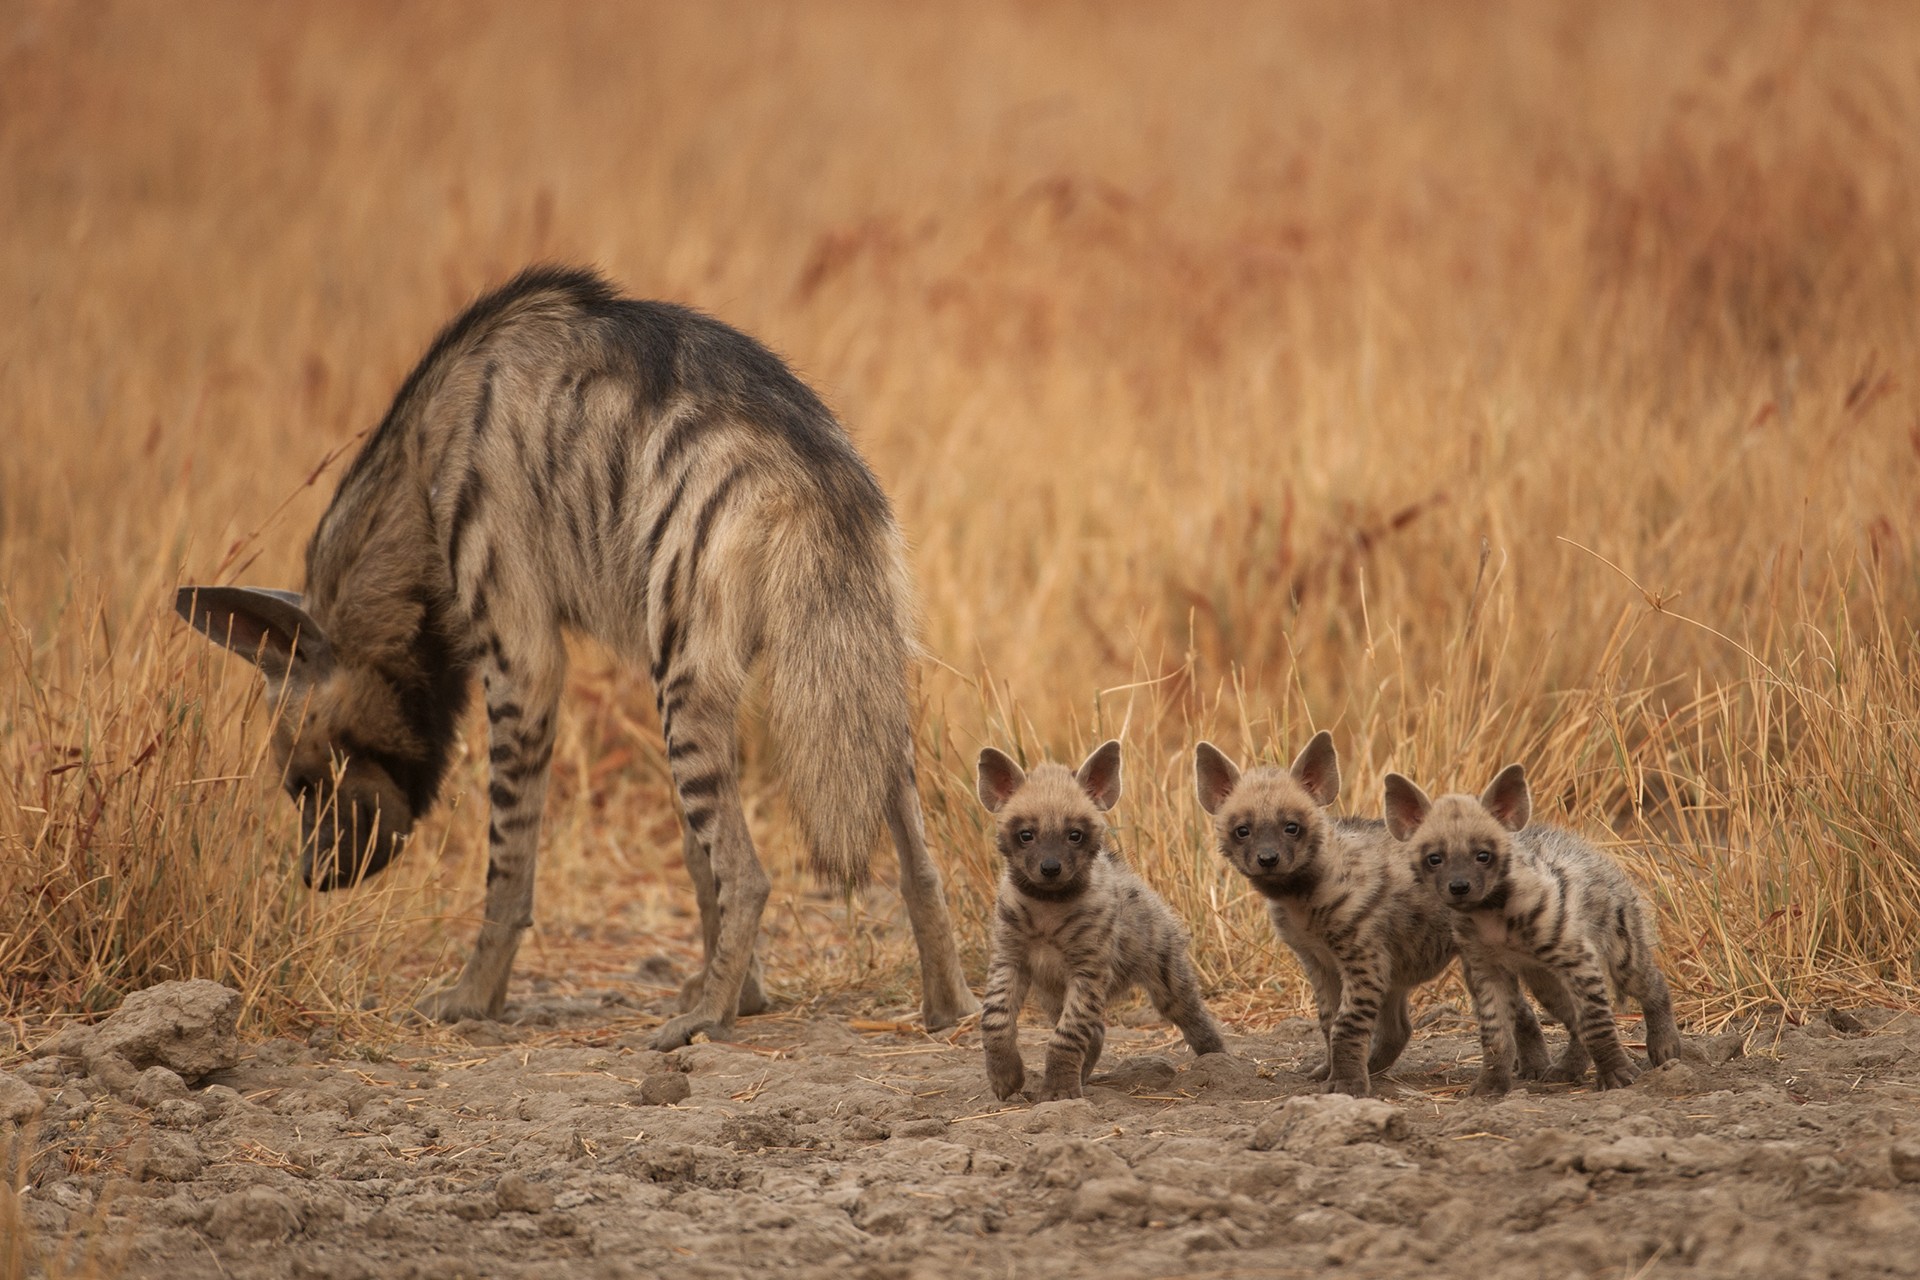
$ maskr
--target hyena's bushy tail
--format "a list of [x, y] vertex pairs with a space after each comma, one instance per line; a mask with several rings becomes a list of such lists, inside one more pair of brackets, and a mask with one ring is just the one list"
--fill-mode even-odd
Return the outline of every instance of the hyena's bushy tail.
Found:
[[856, 550], [833, 537], [792, 530], [769, 547], [765, 682], [768, 728], [815, 874], [841, 887], [857, 887], [867, 880], [872, 851], [886, 828], [888, 811], [912, 765], [907, 668], [913, 654], [910, 592], [897, 536], [889, 524], [868, 548]]

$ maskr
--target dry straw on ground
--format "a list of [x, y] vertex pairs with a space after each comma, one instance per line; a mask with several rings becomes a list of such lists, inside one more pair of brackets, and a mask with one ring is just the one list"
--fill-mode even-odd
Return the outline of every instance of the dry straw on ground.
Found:
[[[1920, 21], [1899, 5], [679, 6], [27, 5], [0, 9], [0, 608], [0, 1013], [28, 1022], [102, 1008], [154, 979], [200, 974], [240, 986], [257, 1029], [346, 1021], [370, 1029], [467, 943], [482, 881], [481, 751], [404, 863], [374, 888], [317, 899], [290, 883], [292, 816], [261, 767], [261, 704], [245, 673], [183, 632], [166, 607], [178, 580], [296, 584], [299, 548], [350, 446], [453, 308], [531, 259], [595, 261], [635, 292], [696, 303], [770, 340], [836, 403], [881, 474], [914, 541], [929, 658], [922, 675], [925, 803], [974, 959], [992, 871], [969, 774], [981, 743], [1073, 757], [1108, 732], [1127, 740], [1126, 848], [1196, 928], [1198, 960], [1230, 1017], [1270, 1017], [1302, 994], [1249, 899], [1212, 860], [1189, 791], [1189, 748], [1203, 734], [1243, 755], [1286, 756], [1318, 726], [1335, 730], [1354, 810], [1371, 811], [1385, 770], [1470, 788], [1516, 757], [1538, 777], [1542, 811], [1611, 837], [1657, 899], [1685, 1015], [1708, 1019], [1760, 1001], [1913, 1000], [1920, 913], [1920, 710], [1913, 620], [1920, 601], [1920, 342]], [[687, 951], [689, 902], [644, 678], [581, 649], [562, 733], [530, 974]], [[901, 1000], [911, 979], [905, 935], [785, 878], [772, 910], [774, 983], [787, 996], [856, 985]], [[791, 867], [793, 840], [753, 748], [752, 822], [771, 863]]]

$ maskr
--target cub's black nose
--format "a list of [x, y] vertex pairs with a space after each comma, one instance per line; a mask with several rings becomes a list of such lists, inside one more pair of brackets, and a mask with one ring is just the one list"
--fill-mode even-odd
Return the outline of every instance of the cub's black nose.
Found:
[[1449, 882], [1449, 892], [1455, 897], [1465, 897], [1470, 891], [1471, 886], [1468, 881], [1461, 879], [1456, 879]]
[[1274, 852], [1263, 852], [1256, 856], [1258, 864], [1263, 868], [1269, 869], [1277, 865], [1279, 858], [1278, 854]]
[[1061, 871], [1061, 863], [1055, 859], [1047, 859], [1042, 862], [1039, 869], [1044, 878], [1057, 878]]

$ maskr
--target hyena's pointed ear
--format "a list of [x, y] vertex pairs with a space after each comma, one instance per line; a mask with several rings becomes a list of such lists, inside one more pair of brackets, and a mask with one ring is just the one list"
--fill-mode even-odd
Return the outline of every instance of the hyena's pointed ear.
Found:
[[1292, 775], [1318, 804], [1324, 807], [1333, 804], [1340, 794], [1341, 780], [1336, 750], [1330, 732], [1322, 730], [1313, 737], [1297, 756], [1290, 769]]
[[1025, 782], [1026, 774], [1010, 757], [995, 748], [987, 747], [981, 751], [978, 761], [977, 793], [982, 804], [991, 813], [997, 813]]
[[295, 669], [310, 671], [321, 669], [330, 659], [330, 647], [324, 634], [303, 608], [299, 595], [275, 590], [227, 586], [188, 586], [177, 589], [175, 610], [198, 631], [220, 645], [257, 663], [270, 679], [283, 679]]
[[1431, 808], [1431, 800], [1421, 788], [1403, 775], [1391, 772], [1386, 775], [1384, 786], [1384, 803], [1386, 823], [1391, 834], [1398, 840], [1406, 841], [1419, 829]]
[[1488, 786], [1481, 796], [1480, 804], [1509, 831], [1519, 831], [1527, 825], [1531, 816], [1531, 801], [1530, 790], [1522, 764], [1514, 763], [1503, 769]]
[[1121, 796], [1121, 743], [1117, 740], [1109, 740], [1088, 756], [1076, 773], [1077, 780], [1097, 809], [1104, 811], [1111, 809]]
[[1237, 766], [1210, 742], [1202, 741], [1195, 746], [1196, 787], [1199, 801], [1204, 811], [1210, 814], [1216, 813], [1237, 785], [1242, 773]]

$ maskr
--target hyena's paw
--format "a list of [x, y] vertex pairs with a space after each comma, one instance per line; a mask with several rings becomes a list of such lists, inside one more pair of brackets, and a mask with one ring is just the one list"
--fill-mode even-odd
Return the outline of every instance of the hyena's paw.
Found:
[[1036, 1103], [1060, 1100], [1077, 1099], [1083, 1097], [1082, 1083], [1076, 1074], [1073, 1078], [1063, 1081], [1047, 1080], [1037, 1089], [1029, 1093], [1030, 1100]]
[[656, 1030], [650, 1042], [650, 1046], [654, 1051], [667, 1052], [687, 1046], [697, 1034], [725, 1029], [725, 1024], [702, 1013], [694, 1012], [680, 1015], [669, 1020]]
[[1343, 1094], [1355, 1097], [1367, 1097], [1371, 1092], [1369, 1078], [1363, 1073], [1358, 1075], [1335, 1077], [1329, 1077], [1321, 1088], [1321, 1092], [1329, 1094]]
[[1307, 1080], [1318, 1082], [1328, 1080], [1331, 1062], [1323, 1060], [1309, 1067], [1302, 1067], [1302, 1073]]
[[1585, 1061], [1574, 1063], [1568, 1063], [1563, 1060], [1552, 1065], [1540, 1079], [1550, 1083], [1578, 1083], [1585, 1078], [1589, 1063]]
[[1519, 1079], [1530, 1081], [1552, 1079], [1553, 1064], [1543, 1044], [1522, 1043], [1519, 1052], [1516, 1074]]
[[[766, 1012], [772, 1005], [764, 990], [757, 963], [749, 971], [743, 984], [737, 1007], [740, 1016], [750, 1016]], [[704, 992], [707, 974], [704, 968], [683, 982], [679, 995], [679, 1007], [683, 1013], [689, 1013], [699, 1008]]]
[[499, 1010], [492, 1007], [489, 1001], [463, 988], [457, 984], [427, 993], [414, 1006], [415, 1012], [427, 1020], [448, 1024], [470, 1019], [487, 1020], [496, 1017]]
[[997, 1099], [1004, 1101], [1019, 1095], [1024, 1086], [1024, 1068], [1016, 1056], [1012, 1060], [1003, 1063], [989, 1060], [987, 1068], [990, 1088]]
[[956, 1025], [963, 1020], [980, 1012], [982, 1003], [963, 985], [958, 985], [957, 989], [936, 1000], [929, 994], [923, 1001], [922, 1012], [923, 1028], [929, 1032], [942, 1030]]
[[1624, 1061], [1609, 1067], [1597, 1067], [1596, 1072], [1598, 1087], [1603, 1090], [1631, 1086], [1639, 1076], [1640, 1070], [1631, 1063]]
[[1492, 1097], [1503, 1097], [1511, 1091], [1512, 1083], [1510, 1074], [1506, 1072], [1490, 1072], [1482, 1070], [1470, 1091], [1471, 1096]]

